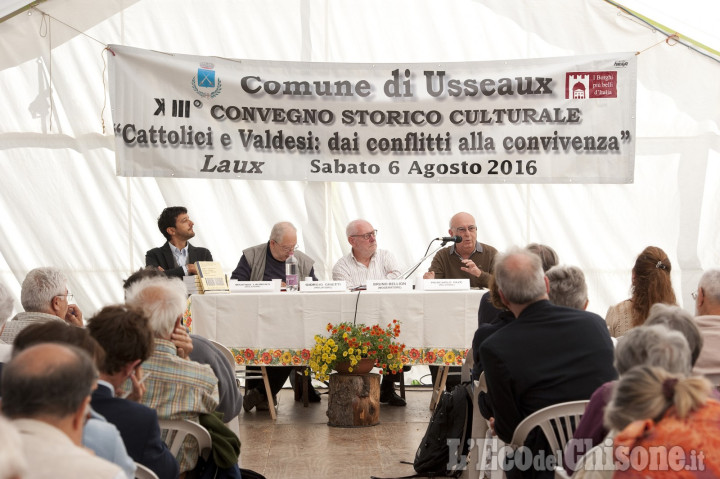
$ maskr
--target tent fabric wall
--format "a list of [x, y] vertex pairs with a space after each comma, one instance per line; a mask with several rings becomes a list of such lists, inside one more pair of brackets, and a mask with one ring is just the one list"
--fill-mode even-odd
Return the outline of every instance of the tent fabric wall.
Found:
[[207, 246], [228, 273], [235, 267], [243, 248], [266, 241], [272, 224], [283, 219], [298, 225], [301, 248], [315, 259], [318, 276], [329, 280], [332, 265], [349, 247], [343, 233], [347, 222], [358, 217], [369, 219], [379, 231], [379, 246], [391, 250], [408, 266], [421, 257], [430, 239], [445, 234], [450, 215], [463, 210], [475, 214], [480, 240], [501, 249], [536, 241], [554, 246], [564, 263], [578, 265], [585, 271], [589, 284], [591, 310], [603, 315], [609, 305], [628, 297], [631, 267], [637, 254], [650, 243], [662, 247], [673, 261], [673, 280], [680, 303], [692, 310], [690, 295], [702, 270], [720, 265], [720, 91], [720, 63], [682, 47], [662, 43], [639, 55], [635, 183], [626, 185], [447, 185], [293, 182], [115, 177], [111, 114], [104, 83], [103, 42], [168, 52], [266, 60], [330, 62], [443, 62], [515, 59], [643, 50], [665, 38], [601, 0], [410, 0], [400, 1], [300, 0], [231, 1], [145, 0], [48, 0], [39, 8], [84, 34], [43, 17], [38, 11], [13, 17], [0, 25], [0, 240], [0, 279], [19, 297], [20, 284], [29, 269], [50, 264], [65, 271], [77, 302], [88, 316], [105, 304], [122, 301], [121, 280], [143, 264], [145, 251], [164, 242], [156, 226], [157, 215], [167, 205], [185, 204], [197, 226], [194, 244]]

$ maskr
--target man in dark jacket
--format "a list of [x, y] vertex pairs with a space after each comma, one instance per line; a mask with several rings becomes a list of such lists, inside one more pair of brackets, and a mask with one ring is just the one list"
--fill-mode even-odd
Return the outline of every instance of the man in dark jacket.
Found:
[[[128, 453], [133, 460], [149, 468], [161, 479], [177, 478], [179, 472], [178, 463], [161, 438], [156, 411], [136, 402], [143, 390], [142, 381], [141, 363], [149, 357], [153, 350], [153, 335], [144, 317], [139, 313], [122, 306], [107, 306], [91, 318], [87, 326], [90, 333], [105, 351], [105, 359], [101, 365], [97, 389], [92, 394], [91, 407], [103, 416], [119, 430]], [[119, 389], [129, 376], [133, 382], [133, 394], [127, 399], [115, 396], [115, 391]]]
[[[514, 248], [507, 253], [496, 258], [494, 272], [501, 301], [516, 318], [485, 340], [480, 347], [480, 351], [488, 390], [486, 399], [489, 408], [481, 411], [494, 425], [494, 429], [500, 439], [509, 443], [518, 424], [533, 412], [554, 404], [570, 401], [588, 399], [600, 385], [617, 377], [613, 364], [613, 346], [604, 320], [596, 314], [552, 304], [548, 299], [548, 280], [543, 271], [540, 257], [526, 250]], [[533, 461], [529, 469], [517, 467], [508, 472], [508, 477], [553, 477], [554, 472], [548, 459], [552, 453], [541, 431], [535, 428], [525, 443], [536, 458], [543, 457], [542, 461]]]
[[213, 261], [212, 255], [208, 249], [191, 245], [188, 240], [195, 236], [193, 228], [194, 224], [190, 219], [185, 207], [176, 206], [165, 208], [158, 219], [158, 228], [167, 241], [163, 246], [146, 251], [146, 265], [157, 268], [170, 276], [180, 277], [197, 274], [195, 263], [199, 261]]

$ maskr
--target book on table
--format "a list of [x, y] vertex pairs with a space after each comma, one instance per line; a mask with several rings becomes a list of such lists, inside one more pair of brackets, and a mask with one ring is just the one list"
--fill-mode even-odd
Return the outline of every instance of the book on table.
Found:
[[219, 293], [229, 293], [229, 285], [227, 280], [227, 276], [223, 272], [219, 262], [197, 261], [196, 265], [201, 288], [204, 294]]

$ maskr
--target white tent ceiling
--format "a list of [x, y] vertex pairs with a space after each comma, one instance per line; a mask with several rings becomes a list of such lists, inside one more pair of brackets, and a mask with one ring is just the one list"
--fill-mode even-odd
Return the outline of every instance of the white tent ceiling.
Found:
[[[318, 275], [328, 279], [332, 265], [348, 249], [343, 233], [346, 222], [357, 217], [367, 217], [379, 230], [379, 246], [392, 250], [407, 265], [420, 258], [429, 240], [445, 233], [450, 215], [464, 209], [476, 215], [480, 239], [499, 248], [536, 241], [554, 246], [563, 262], [583, 267], [590, 285], [590, 309], [603, 315], [607, 306], [627, 297], [634, 257], [648, 244], [663, 247], [673, 262], [673, 279], [680, 301], [690, 308], [689, 295], [702, 269], [720, 265], [720, 88], [717, 81], [720, 63], [683, 46], [663, 43], [665, 36], [601, 0], [427, 0], [385, 1], [315, 0], [213, 1], [200, 3], [187, 0], [49, 0], [38, 7], [58, 20], [47, 21], [39, 12], [23, 13], [0, 24], [0, 198], [0, 279], [19, 296], [19, 285], [29, 269], [50, 264], [65, 270], [80, 307], [90, 314], [105, 303], [121, 301], [120, 280], [143, 264], [145, 250], [163, 243], [154, 221], [165, 205], [184, 204], [197, 224], [195, 244], [208, 246], [227, 272], [233, 269], [243, 248], [266, 240], [272, 223], [286, 218], [299, 226], [301, 247], [317, 260]], [[125, 178], [115, 177], [113, 137], [101, 127], [112, 123], [104, 82], [103, 44], [114, 43], [161, 51], [265, 60], [352, 62], [482, 61], [647, 50], [638, 58], [637, 147], [634, 185], [430, 185]], [[717, 37], [708, 26], [691, 35], [678, 15], [690, 8], [671, 8], [670, 18], [657, 21], [717, 50]], [[718, 23], [718, 12], [704, 5], [700, 18]], [[645, 5], [623, 4], [652, 18]]]

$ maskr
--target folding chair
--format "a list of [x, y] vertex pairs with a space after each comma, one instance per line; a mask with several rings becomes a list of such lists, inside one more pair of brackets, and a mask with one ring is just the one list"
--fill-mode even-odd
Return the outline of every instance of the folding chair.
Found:
[[204, 459], [208, 459], [211, 452], [212, 443], [210, 434], [204, 427], [197, 423], [189, 420], [177, 420], [159, 419], [159, 426], [162, 431], [167, 431], [164, 440], [173, 456], [177, 456], [184, 442], [187, 437], [194, 437], [198, 444], [200, 454]]
[[134, 475], [136, 479], [159, 479], [157, 475], [153, 471], [147, 467], [141, 464], [136, 462], [136, 470]]

